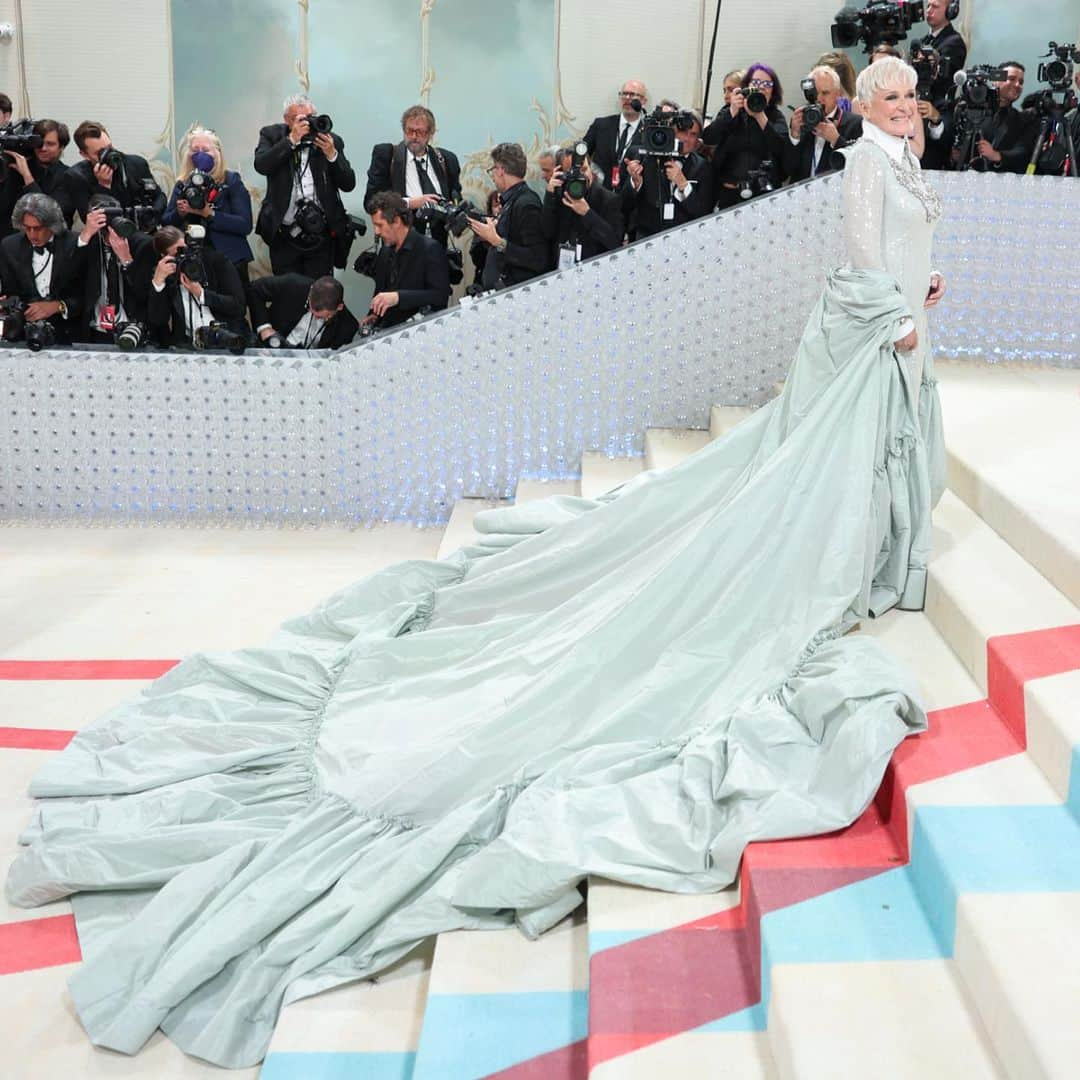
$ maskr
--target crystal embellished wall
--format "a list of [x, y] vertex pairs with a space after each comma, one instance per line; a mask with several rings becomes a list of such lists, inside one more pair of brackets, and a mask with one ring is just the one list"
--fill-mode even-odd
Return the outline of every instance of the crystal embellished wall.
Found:
[[[826, 271], [839, 261], [839, 178], [825, 178], [780, 193], [336, 354], [247, 356], [0, 350], [3, 406], [0, 428], [0, 515], [10, 520], [184, 524], [441, 523], [461, 496], [508, 497], [519, 479], [576, 476], [582, 451], [596, 448], [616, 457], [640, 453], [646, 427], [706, 427], [710, 403], [760, 403], [785, 373]], [[1020, 359], [1080, 367], [1075, 305], [1061, 292], [1072, 254], [1072, 227], [1080, 217], [1080, 185], [1068, 180], [942, 174], [936, 177], [948, 214], [938, 231], [937, 264], [948, 277], [950, 293], [932, 327], [938, 355], [985, 360]]]

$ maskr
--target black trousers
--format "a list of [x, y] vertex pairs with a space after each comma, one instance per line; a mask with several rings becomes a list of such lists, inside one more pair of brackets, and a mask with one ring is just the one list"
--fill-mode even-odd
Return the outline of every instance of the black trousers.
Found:
[[312, 278], [317, 278], [333, 274], [333, 249], [329, 236], [323, 237], [314, 248], [299, 247], [284, 231], [279, 231], [269, 245], [272, 271], [276, 275], [293, 272], [299, 273]]

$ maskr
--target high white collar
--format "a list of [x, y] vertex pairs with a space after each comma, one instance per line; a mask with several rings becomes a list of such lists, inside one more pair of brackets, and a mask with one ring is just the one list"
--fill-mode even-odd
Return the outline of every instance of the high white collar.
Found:
[[902, 161], [907, 143], [906, 139], [895, 136], [885, 131], [877, 125], [864, 118], [862, 137], [876, 144], [884, 149], [892, 159], [898, 162]]

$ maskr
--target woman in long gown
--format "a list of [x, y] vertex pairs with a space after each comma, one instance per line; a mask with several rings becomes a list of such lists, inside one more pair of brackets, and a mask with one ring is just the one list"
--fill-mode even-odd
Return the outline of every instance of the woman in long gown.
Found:
[[713, 891], [732, 882], [747, 841], [828, 832], [852, 822], [869, 803], [896, 743], [926, 725], [909, 678], [872, 639], [846, 632], [860, 619], [894, 605], [921, 607], [931, 504], [940, 471], [940, 431], [926, 327], [930, 239], [939, 208], [903, 141], [914, 114], [914, 71], [883, 60], [859, 79], [868, 136], [851, 151], [844, 189], [849, 265], [831, 274], [781, 396], [676, 469], [642, 476], [598, 501], [561, 497], [480, 516], [481, 542], [441, 562], [399, 563], [348, 588], [284, 627], [265, 649], [194, 656], [82, 732], [36, 776], [30, 791], [41, 799], [7, 881], [8, 896], [27, 907], [71, 894], [85, 961], [69, 988], [92, 1041], [133, 1054], [159, 1026], [187, 1052], [223, 1065], [244, 1066], [262, 1058], [283, 1003], [381, 971], [434, 932], [514, 925], [535, 936], [580, 904], [579, 883], [587, 873], [671, 891]]

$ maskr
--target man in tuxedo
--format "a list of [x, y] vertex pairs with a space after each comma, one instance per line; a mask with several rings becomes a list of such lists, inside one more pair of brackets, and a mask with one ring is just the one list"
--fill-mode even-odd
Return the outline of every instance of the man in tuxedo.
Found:
[[[1015, 106], [1024, 91], [1025, 67], [1017, 61], [1007, 61], [999, 66], [1006, 72], [1007, 80], [995, 84], [999, 94], [999, 108], [988, 124], [976, 136], [971, 145], [971, 160], [957, 162], [959, 168], [980, 171], [1024, 173], [1032, 155], [1039, 132], [1039, 118], [1033, 113], [1019, 110]], [[954, 153], [958, 159], [961, 152], [959, 148]]]
[[838, 103], [843, 89], [839, 76], [833, 68], [820, 66], [809, 72], [817, 91], [817, 101], [826, 118], [811, 131], [804, 130], [805, 105], [794, 110], [790, 123], [790, 148], [785, 169], [792, 182], [843, 169], [845, 163], [842, 151], [862, 136], [862, 120], [859, 115], [841, 110]]
[[404, 197], [395, 192], [381, 192], [373, 196], [369, 204], [375, 234], [382, 242], [375, 266], [375, 291], [368, 314], [362, 322], [384, 329], [398, 325], [424, 309], [441, 310], [447, 306], [450, 294], [449, 267], [445, 246], [430, 237], [423, 236], [412, 227], [412, 214]]
[[127, 212], [133, 213], [136, 205], [144, 205], [152, 208], [154, 223], [158, 222], [166, 207], [166, 196], [153, 179], [148, 162], [143, 157], [132, 154], [117, 154], [105, 126], [95, 121], [84, 121], [76, 128], [73, 137], [82, 159], [64, 174], [64, 181], [72, 207], [85, 222], [92, 196], [101, 194], [113, 196]]
[[71, 344], [81, 310], [85, 256], [74, 235], [67, 230], [59, 204], [48, 196], [38, 193], [22, 195], [15, 205], [12, 216], [18, 231], [0, 242], [0, 290], [3, 296], [18, 296], [25, 302], [25, 321], [33, 323], [49, 320], [55, 331], [57, 344]]
[[267, 177], [267, 188], [255, 231], [268, 244], [274, 275], [295, 271], [313, 279], [331, 274], [335, 265], [344, 267], [351, 235], [340, 193], [354, 190], [357, 177], [344, 153], [343, 139], [334, 132], [313, 133], [308, 117], [315, 117], [315, 106], [305, 95], [293, 95], [285, 100], [283, 122], [262, 127], [254, 157], [255, 171]]
[[92, 198], [85, 225], [78, 239], [78, 247], [84, 250], [85, 265], [82, 314], [77, 334], [77, 341], [88, 343], [113, 344], [117, 329], [128, 322], [146, 322], [146, 301], [145, 276], [141, 285], [137, 275], [137, 259], [144, 264], [153, 257], [151, 237], [139, 231], [129, 238], [122, 237], [107, 223], [106, 208], [119, 209], [119, 202], [111, 196], [97, 195]]
[[652, 235], [711, 213], [715, 203], [711, 163], [697, 149], [701, 144], [702, 123], [698, 115], [683, 113], [693, 122], [681, 129], [677, 122], [675, 134], [679, 156], [666, 161], [654, 156], [646, 156], [636, 151], [637, 156], [626, 161], [628, 187], [632, 194], [634, 210], [633, 227], [638, 238]]
[[10, 213], [16, 199], [23, 193], [42, 193], [54, 198], [60, 204], [68, 229], [72, 226], [73, 208], [65, 179], [68, 167], [59, 159], [70, 140], [67, 126], [49, 119], [34, 123], [33, 133], [42, 138], [42, 145], [35, 150], [31, 159], [12, 151], [5, 152], [8, 169], [4, 181], [5, 193], [0, 198], [0, 213], [6, 218], [0, 224], [7, 227], [0, 231], [0, 235], [10, 235]]
[[931, 32], [921, 42], [922, 47], [935, 49], [940, 59], [939, 70], [930, 89], [930, 97], [935, 102], [946, 100], [951, 94], [953, 86], [953, 76], [964, 67], [967, 55], [967, 47], [961, 35], [955, 29], [950, 20], [949, 11], [954, 5], [945, 0], [927, 0], [925, 7], [925, 18]]
[[201, 272], [192, 276], [178, 266], [187, 246], [187, 236], [174, 226], [164, 226], [156, 231], [152, 240], [152, 250], [156, 257], [140, 263], [137, 275], [143, 277], [150, 271], [148, 286], [145, 290], [147, 297], [147, 319], [150, 335], [161, 344], [192, 345], [198, 331], [214, 322], [224, 323], [231, 331], [242, 332], [245, 297], [240, 278], [235, 266], [227, 257], [209, 246], [201, 246]]
[[403, 196], [414, 215], [414, 227], [421, 233], [428, 234], [445, 247], [449, 236], [443, 221], [429, 221], [415, 215], [427, 205], [445, 199], [456, 202], [461, 197], [460, 162], [452, 151], [432, 145], [436, 129], [435, 115], [423, 105], [414, 105], [405, 111], [401, 120], [404, 139], [396, 144], [382, 143], [373, 148], [367, 176], [367, 186], [364, 199], [365, 209], [371, 214], [371, 201], [378, 193], [390, 191]]
[[517, 143], [499, 143], [491, 151], [492, 164], [487, 170], [500, 197], [500, 212], [497, 221], [490, 218], [479, 221], [470, 219], [469, 224], [475, 235], [491, 246], [484, 261], [482, 284], [489, 290], [518, 284], [549, 270], [550, 254], [549, 245], [543, 231], [541, 200], [524, 181], [528, 163], [523, 148]]
[[587, 185], [585, 198], [572, 198], [564, 189], [564, 180], [574, 163], [575, 149], [569, 148], [561, 151], [558, 166], [547, 183], [542, 218], [544, 234], [553, 248], [551, 268], [564, 268], [621, 246], [624, 229], [621, 197], [616, 193], [608, 191], [596, 179], [587, 156], [579, 164]]
[[336, 349], [350, 343], [358, 331], [358, 321], [344, 304], [344, 289], [340, 281], [328, 275], [314, 280], [295, 273], [258, 278], [251, 286], [251, 303], [252, 321], [260, 341], [272, 347]]
[[642, 120], [648, 104], [648, 91], [643, 81], [631, 79], [623, 84], [618, 95], [621, 112], [612, 115], [594, 118], [584, 137], [590, 159], [602, 175], [603, 185], [607, 190], [618, 190], [623, 180], [623, 158], [630, 148], [640, 145]]

